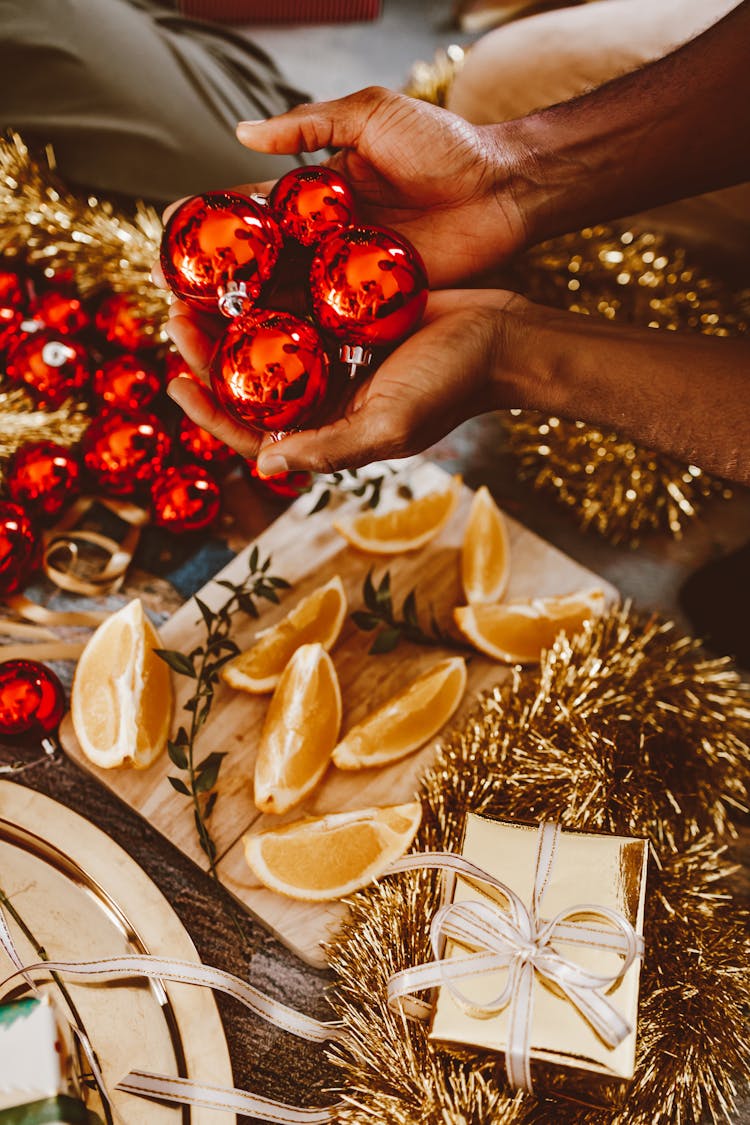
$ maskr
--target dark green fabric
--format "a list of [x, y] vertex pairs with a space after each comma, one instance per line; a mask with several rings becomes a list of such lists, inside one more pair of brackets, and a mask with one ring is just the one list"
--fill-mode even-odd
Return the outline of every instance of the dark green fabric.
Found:
[[85, 1107], [79, 1100], [63, 1095], [58, 1096], [21, 1106], [0, 1110], [0, 1125], [101, 1125], [101, 1119]]
[[234, 138], [236, 121], [268, 116], [306, 99], [287, 84], [270, 58], [243, 36], [214, 24], [184, 18], [149, 0], [0, 0], [0, 103], [3, 126], [17, 129], [28, 142], [53, 145], [61, 174], [67, 181], [101, 191], [163, 201], [210, 189], [276, 178], [295, 163], [294, 158], [248, 153]]

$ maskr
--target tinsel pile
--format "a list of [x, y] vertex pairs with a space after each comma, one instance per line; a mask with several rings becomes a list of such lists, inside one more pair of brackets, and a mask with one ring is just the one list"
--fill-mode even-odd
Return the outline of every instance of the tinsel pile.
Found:
[[726, 885], [734, 870], [724, 851], [732, 836], [728, 815], [748, 805], [750, 746], [750, 692], [725, 660], [707, 660], [694, 640], [679, 635], [674, 626], [641, 618], [628, 608], [618, 608], [571, 641], [561, 635], [535, 675], [524, 675], [482, 697], [467, 723], [447, 738], [421, 787], [425, 818], [413, 850], [458, 849], [466, 811], [530, 822], [558, 818], [564, 827], [647, 837], [651, 843], [636, 1076], [624, 1106], [618, 1111], [596, 1111], [509, 1093], [496, 1058], [484, 1052], [462, 1059], [427, 1041], [426, 1029], [394, 1015], [386, 1004], [386, 982], [393, 972], [429, 959], [429, 921], [439, 903], [437, 877], [424, 873], [388, 878], [353, 897], [350, 920], [328, 951], [340, 981], [332, 1001], [351, 1034], [333, 1053], [348, 1106], [342, 1122], [399, 1125], [668, 1125], [731, 1120], [736, 1097], [750, 1077], [750, 1047], [743, 1030], [750, 999], [750, 958], [745, 913], [732, 900]]

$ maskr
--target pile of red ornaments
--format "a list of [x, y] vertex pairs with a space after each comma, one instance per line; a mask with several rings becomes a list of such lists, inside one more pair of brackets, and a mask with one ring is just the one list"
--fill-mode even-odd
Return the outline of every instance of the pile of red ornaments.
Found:
[[358, 224], [355, 198], [349, 184], [332, 169], [320, 166], [296, 169], [281, 177], [267, 197], [247, 197], [235, 192], [211, 192], [188, 199], [170, 217], [162, 238], [161, 265], [170, 290], [198, 312], [222, 313], [231, 321], [216, 346], [211, 365], [211, 383], [218, 400], [235, 419], [254, 429], [278, 434], [312, 421], [326, 394], [332, 363], [339, 360], [348, 366], [352, 375], [372, 362], [374, 349], [388, 349], [405, 338], [421, 318], [427, 298], [427, 276], [419, 254], [402, 236], [389, 229]]

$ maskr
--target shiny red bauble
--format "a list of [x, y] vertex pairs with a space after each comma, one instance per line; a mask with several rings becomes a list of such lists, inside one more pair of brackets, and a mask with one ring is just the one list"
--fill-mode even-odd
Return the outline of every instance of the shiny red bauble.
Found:
[[0, 662], [0, 737], [30, 736], [41, 738], [56, 731], [65, 712], [65, 694], [60, 680], [50, 669], [37, 661], [22, 659], [14, 659]]
[[81, 468], [77, 455], [72, 449], [49, 440], [24, 443], [11, 457], [5, 470], [5, 485], [10, 498], [25, 508], [34, 516], [44, 522], [52, 522], [80, 491]]
[[271, 276], [282, 246], [282, 238], [277, 224], [268, 207], [236, 192], [210, 192], [189, 199], [175, 210], [166, 224], [161, 243], [160, 262], [168, 287], [179, 297], [195, 308], [204, 311], [216, 311], [217, 305], [231, 316], [255, 302]]
[[96, 397], [107, 407], [112, 407], [127, 411], [142, 409], [150, 404], [162, 390], [163, 381], [155, 366], [136, 355], [126, 353], [107, 360], [93, 374], [93, 390]]
[[421, 318], [426, 303], [428, 282], [422, 259], [409, 242], [395, 232], [382, 228], [357, 226], [344, 230], [329, 237], [318, 246], [310, 270], [311, 297], [316, 321], [326, 331], [342, 342], [365, 346], [392, 345], [404, 338]]
[[29, 393], [38, 408], [54, 410], [60, 407], [65, 400], [79, 396], [88, 385], [90, 378], [90, 362], [86, 349], [76, 341], [49, 330], [43, 330], [20, 337], [10, 349], [6, 359], [6, 373], [9, 380]]
[[94, 322], [97, 332], [109, 343], [130, 352], [155, 346], [159, 342], [153, 323], [143, 316], [138, 298], [128, 293], [112, 293], [104, 298], [97, 307], [94, 318]]
[[13, 501], [0, 501], [0, 596], [14, 594], [26, 585], [32, 572], [38, 564], [40, 547], [33, 524], [23, 507]]
[[26, 281], [17, 271], [0, 268], [0, 306], [24, 309], [28, 306], [28, 287]]
[[221, 501], [219, 486], [202, 467], [195, 465], [184, 465], [168, 468], [152, 486], [151, 499], [153, 523], [176, 532], [186, 532], [200, 530], [212, 524], [219, 514]]
[[286, 498], [295, 498], [310, 489], [313, 480], [311, 472], [292, 470], [271, 476], [263, 477], [258, 473], [256, 461], [248, 459], [246, 462], [251, 478], [265, 489], [279, 496]]
[[50, 288], [41, 294], [32, 304], [29, 316], [51, 330], [63, 335], [73, 335], [85, 329], [90, 324], [90, 317], [80, 297], [65, 288]]
[[0, 306], [0, 351], [5, 351], [14, 345], [22, 333], [22, 326], [25, 319], [24, 311], [12, 306]]
[[181, 419], [177, 435], [177, 442], [185, 457], [191, 461], [197, 461], [210, 466], [216, 471], [221, 472], [231, 464], [239, 456], [228, 445], [215, 437], [208, 431], [198, 426], [189, 417], [185, 416]]
[[283, 234], [305, 246], [311, 246], [333, 233], [351, 225], [356, 222], [356, 204], [351, 187], [338, 173], [327, 167], [316, 166], [290, 170], [278, 180], [270, 193], [269, 202]]
[[267, 311], [240, 317], [233, 321], [218, 343], [211, 362], [211, 381], [213, 389], [222, 406], [243, 425], [259, 430], [275, 432], [298, 427], [309, 418], [323, 399], [328, 381], [329, 363], [319, 334], [312, 325], [288, 313]]
[[163, 470], [171, 447], [170, 437], [157, 417], [142, 411], [123, 414], [118, 411], [107, 411], [92, 421], [80, 442], [84, 466], [96, 485], [105, 492], [114, 495], [128, 495], [150, 485]]

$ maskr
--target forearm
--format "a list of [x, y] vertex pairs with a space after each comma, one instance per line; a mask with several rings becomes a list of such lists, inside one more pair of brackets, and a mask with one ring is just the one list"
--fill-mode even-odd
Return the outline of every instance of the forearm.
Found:
[[750, 179], [750, 69], [747, 51], [750, 44], [750, 0], [745, 1], [701, 35], [660, 60], [571, 101], [496, 127], [500, 144], [505, 137], [512, 148], [522, 154], [514, 180], [514, 191], [525, 220], [530, 243], [652, 206]]
[[[500, 329], [501, 342], [495, 380], [497, 405], [535, 408], [569, 419], [580, 419], [627, 436], [642, 445], [658, 450], [740, 483], [750, 484], [750, 341], [616, 326], [573, 313], [566, 313], [525, 302], [513, 305]], [[515, 373], [516, 402], [508, 402], [508, 367]]]

